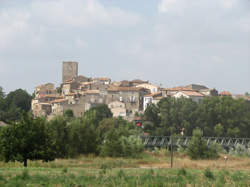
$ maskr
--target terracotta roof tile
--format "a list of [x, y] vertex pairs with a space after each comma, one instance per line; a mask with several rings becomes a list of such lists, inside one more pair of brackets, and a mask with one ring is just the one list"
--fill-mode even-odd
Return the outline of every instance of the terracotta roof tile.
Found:
[[144, 96], [146, 97], [153, 97], [162, 95], [162, 92], [157, 92], [153, 93], [150, 94]]
[[225, 96], [231, 96], [232, 94], [228, 91], [224, 91], [222, 92], [218, 95]]
[[55, 100], [50, 102], [51, 103], [62, 103], [68, 101], [67, 99], [59, 99]]
[[59, 95], [53, 94], [40, 94], [39, 98], [61, 98], [64, 97]]

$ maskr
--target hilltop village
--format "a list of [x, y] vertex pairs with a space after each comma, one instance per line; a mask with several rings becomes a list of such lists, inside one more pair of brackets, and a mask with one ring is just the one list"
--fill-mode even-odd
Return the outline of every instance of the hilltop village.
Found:
[[182, 97], [189, 98], [196, 102], [200, 102], [204, 97], [217, 96], [231, 96], [235, 98], [243, 98], [250, 102], [250, 97], [242, 95], [231, 95], [231, 93], [224, 91], [220, 93], [215, 89], [207, 88], [206, 86], [194, 84], [171, 88], [163, 88], [157, 85], [151, 84], [150, 82], [137, 79], [130, 81], [125, 80], [118, 82], [112, 82], [110, 78], [103, 77], [99, 78], [91, 78], [80, 75], [78, 75], [78, 62], [63, 62], [62, 67], [62, 81], [61, 86], [57, 88], [51, 83], [44, 84], [36, 87], [35, 90], [35, 97], [32, 101], [32, 109], [34, 117], [44, 116], [50, 119], [57, 115], [61, 115], [68, 110], [72, 110], [75, 117], [79, 117], [92, 107], [102, 104], [106, 104], [110, 109], [114, 117], [120, 116], [128, 120], [133, 120], [135, 114], [143, 113], [149, 104], [157, 104], [163, 97], [171, 97], [178, 98]]

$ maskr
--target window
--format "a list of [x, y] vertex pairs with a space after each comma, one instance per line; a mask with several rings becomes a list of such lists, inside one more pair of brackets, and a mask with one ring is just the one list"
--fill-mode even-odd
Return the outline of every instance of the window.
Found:
[[123, 100], [122, 96], [121, 98], [120, 96], [120, 102], [124, 101]]

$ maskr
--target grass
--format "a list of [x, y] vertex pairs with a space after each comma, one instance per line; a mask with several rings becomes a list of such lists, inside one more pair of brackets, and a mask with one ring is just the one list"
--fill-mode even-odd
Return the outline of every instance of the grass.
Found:
[[157, 152], [147, 152], [139, 159], [109, 158], [95, 157], [94, 155], [82, 156], [76, 159], [58, 159], [52, 162], [46, 163], [39, 161], [29, 161], [27, 170], [23, 168], [22, 163], [14, 162], [6, 163], [0, 162], [0, 186], [250, 186], [250, 168], [249, 166], [250, 158], [241, 158], [229, 156], [229, 160], [225, 162], [222, 155], [218, 160], [203, 160], [193, 161], [189, 159], [184, 155], [175, 153], [174, 164], [174, 168], [170, 169], [170, 159], [166, 151], [157, 150]]

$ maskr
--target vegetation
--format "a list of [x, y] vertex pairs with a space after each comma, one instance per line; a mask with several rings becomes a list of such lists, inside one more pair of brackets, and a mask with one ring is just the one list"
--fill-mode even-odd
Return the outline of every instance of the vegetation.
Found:
[[143, 151], [143, 147], [137, 131], [134, 125], [120, 118], [112, 118], [112, 114], [109, 108], [105, 105], [101, 105], [88, 110], [81, 118], [73, 118], [72, 114], [69, 110], [64, 116], [56, 116], [50, 122], [43, 118], [33, 118], [31, 114], [25, 113], [20, 121], [14, 122], [10, 125], [2, 129], [0, 135], [0, 158], [7, 162], [12, 161], [18, 161], [23, 162], [25, 167], [27, 166], [27, 160], [40, 160], [49, 161], [58, 158], [65, 158], [76, 157], [82, 154], [88, 154], [92, 153], [97, 155], [118, 157], [122, 156], [127, 157], [136, 157], [139, 153]]
[[16, 123], [14, 123], [7, 127], [2, 130], [1, 135], [0, 148], [1, 154], [5, 162], [12, 161], [19, 161], [24, 163], [24, 167], [27, 167], [27, 160], [41, 160], [48, 161], [53, 160], [55, 155], [53, 150], [51, 138], [49, 134], [45, 119], [40, 118], [34, 119], [28, 114], [24, 114], [22, 120]]
[[[208, 145], [202, 140], [202, 136], [214, 136], [247, 137], [250, 133], [250, 104], [241, 99], [237, 100], [227, 97], [216, 97], [206, 98], [200, 103], [196, 103], [189, 99], [184, 99], [164, 98], [156, 105], [152, 105], [147, 108], [143, 116], [143, 128], [136, 127], [136, 125], [121, 118], [114, 118], [109, 108], [105, 104], [96, 106], [85, 112], [83, 116], [75, 118], [72, 110], [66, 110], [63, 116], [57, 116], [49, 121], [43, 118], [33, 118], [29, 112], [31, 97], [24, 91], [20, 89], [5, 95], [0, 87], [0, 120], [7, 122], [11, 125], [0, 128], [0, 159], [6, 162], [13, 161], [23, 162], [25, 167], [32, 160], [38, 160], [49, 161], [60, 158], [76, 158], [83, 154], [86, 155], [91, 154], [104, 157], [110, 157], [139, 158], [143, 157], [144, 148], [139, 136], [146, 132], [152, 135], [179, 136], [181, 131], [184, 129], [184, 136], [193, 136], [186, 150], [182, 149], [182, 155], [186, 154], [192, 159], [213, 159], [219, 157], [219, 147], [215, 144]], [[249, 150], [239, 145], [230, 151], [230, 155], [249, 156]], [[154, 149], [154, 155], [162, 155], [161, 150]], [[165, 149], [164, 156], [169, 157], [169, 152]]]
[[[164, 156], [160, 154], [157, 156], [152, 152], [144, 152], [141, 158], [134, 159], [126, 158], [111, 158], [93, 157], [93, 155], [86, 156], [82, 156], [76, 159], [58, 159], [49, 163], [45, 163], [38, 161], [30, 161], [29, 165], [33, 167], [24, 170], [19, 163], [0, 163], [0, 186], [85, 186], [249, 186], [250, 177], [250, 173], [248, 169], [249, 159], [242, 158], [238, 159], [230, 156], [229, 158], [231, 161], [226, 165], [222, 157], [216, 162], [208, 160], [194, 161], [180, 155], [176, 154], [175, 165], [175, 169], [169, 169], [169, 156]], [[160, 165], [161, 167], [157, 169], [152, 169]]]
[[205, 136], [213, 136], [236, 137], [249, 137], [250, 131], [250, 103], [248, 103], [242, 99], [234, 99], [228, 95], [223, 97], [208, 97], [204, 99], [199, 103], [194, 102], [190, 99], [182, 98], [178, 99], [172, 98], [164, 98], [156, 105], [153, 104], [147, 108], [144, 114], [145, 126], [145, 131], [146, 131], [153, 135], [162, 135], [169, 136], [172, 134], [180, 134], [182, 129], [184, 128], [184, 136], [191, 136], [193, 129], [200, 128], [203, 132]]
[[11, 92], [7, 95], [5, 95], [2, 88], [0, 86], [0, 121], [9, 122], [20, 120], [23, 112], [27, 112], [30, 110], [31, 106], [31, 104], [32, 96], [28, 94], [25, 90], [20, 89], [14, 90], [16, 91]]
[[191, 159], [211, 159], [218, 158], [219, 156], [216, 148], [213, 144], [210, 146], [209, 147], [203, 139], [202, 141], [203, 132], [199, 129], [195, 129], [193, 132], [193, 136], [188, 145], [187, 150], [187, 155], [190, 156]]

